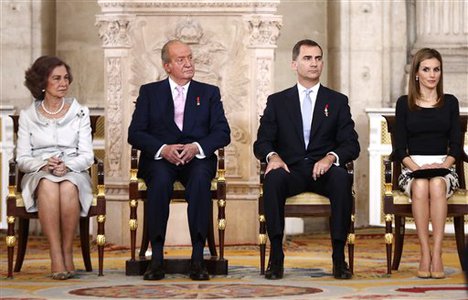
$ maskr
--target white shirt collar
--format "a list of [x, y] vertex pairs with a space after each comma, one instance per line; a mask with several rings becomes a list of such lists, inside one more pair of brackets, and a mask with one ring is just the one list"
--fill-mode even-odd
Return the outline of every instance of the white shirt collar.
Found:
[[320, 82], [319, 82], [311, 88], [308, 88], [308, 89], [303, 86], [302, 86], [298, 81], [297, 86], [298, 89], [299, 95], [304, 95], [304, 91], [308, 90], [312, 90], [313, 94], [315, 94], [316, 95], [320, 86]]
[[[173, 92], [175, 91], [177, 86], [180, 86], [173, 80], [172, 80], [170, 76], [168, 78], [171, 90], [171, 93], [175, 93]], [[188, 83], [182, 86], [184, 89], [184, 94], [186, 97], [188, 89], [191, 82], [190, 80]]]

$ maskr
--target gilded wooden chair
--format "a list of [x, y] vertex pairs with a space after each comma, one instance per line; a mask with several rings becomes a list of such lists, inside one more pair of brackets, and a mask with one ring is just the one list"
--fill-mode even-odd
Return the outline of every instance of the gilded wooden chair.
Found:
[[[141, 275], [145, 272], [150, 259], [146, 259], [146, 254], [149, 244], [147, 223], [147, 219], [151, 217], [146, 215], [146, 210], [144, 206], [142, 236], [138, 259], [135, 255], [136, 251], [136, 235], [138, 226], [137, 213], [138, 202], [140, 199], [145, 207], [147, 198], [146, 185], [142, 179], [137, 178], [138, 166], [138, 150], [132, 147], [131, 152], [131, 164], [129, 190], [130, 220], [129, 219], [131, 250], [131, 258], [126, 263], [126, 275]], [[213, 218], [211, 218], [207, 239], [211, 257], [205, 261], [209, 274], [224, 275], [228, 273], [228, 261], [224, 257], [224, 246], [226, 219], [225, 218], [226, 194], [225, 168], [224, 147], [218, 150], [218, 158], [217, 175], [212, 182], [211, 191], [212, 203], [210, 216], [213, 217], [213, 207], [217, 202], [218, 210], [217, 222], [219, 245], [219, 256], [216, 248], [213, 223]], [[165, 273], [187, 273], [189, 269], [190, 258], [164, 258]], [[181, 183], [177, 182], [174, 185], [174, 190], [171, 203], [185, 202], [185, 196], [184, 189]]]
[[[390, 275], [392, 270], [398, 270], [402, 254], [405, 232], [405, 219], [412, 217], [412, 211], [410, 199], [398, 188], [398, 178], [401, 173], [401, 163], [397, 160], [393, 150], [388, 159], [384, 160], [385, 188], [384, 197], [385, 231], [385, 235], [387, 266], [387, 273]], [[456, 171], [459, 176], [460, 184], [460, 189], [455, 192], [448, 200], [448, 207], [447, 216], [453, 218], [457, 248], [460, 262], [463, 268], [463, 260], [465, 240], [464, 225], [464, 216], [468, 214], [468, 194], [466, 189], [465, 170], [468, 160], [467, 154], [463, 151], [461, 159], [456, 162]], [[391, 136], [392, 149], [395, 149], [395, 116], [382, 116], [386, 119], [387, 125], [387, 129]], [[467, 130], [467, 122], [468, 116], [461, 116], [460, 120], [462, 135], [462, 146], [465, 141], [465, 134]], [[392, 218], [395, 222], [395, 234], [392, 233]], [[394, 243], [394, 255], [392, 264], [392, 247]]]
[[[331, 217], [331, 208], [330, 201], [327, 197], [311, 192], [305, 192], [286, 199], [285, 212], [285, 217]], [[260, 267], [261, 275], [264, 275], [265, 269], [265, 263], [267, 236], [266, 231], [266, 221], [264, 213], [263, 183], [267, 164], [263, 161], [260, 166], [260, 193], [258, 205], [260, 227], [259, 225]], [[354, 249], [355, 235], [354, 231], [355, 213], [355, 195], [354, 188], [351, 192], [353, 196], [353, 202], [351, 220], [347, 242], [348, 246], [348, 253], [350, 270], [354, 275]], [[354, 181], [354, 169], [353, 162], [349, 162], [346, 166], [348, 172], [349, 180]]]
[[[18, 169], [14, 158], [9, 161], [9, 193], [7, 197], [7, 223], [8, 223], [6, 240], [8, 261], [8, 277], [13, 278], [13, 267], [14, 247], [18, 241], [18, 247], [14, 269], [15, 272], [20, 272], [22, 267], [27, 247], [30, 219], [34, 219], [38, 218], [38, 213], [30, 213], [26, 211], [21, 194], [21, 181], [24, 174]], [[80, 217], [79, 225], [80, 231], [80, 238], [82, 254], [86, 271], [91, 272], [92, 266], [90, 256], [90, 248], [89, 221], [90, 217], [96, 216], [98, 225], [96, 241], [98, 246], [99, 268], [99, 276], [103, 276], [103, 264], [105, 237], [104, 232], [104, 227], [106, 212], [106, 208], [104, 178], [104, 163], [99, 159], [95, 158], [94, 166], [89, 171], [92, 177], [94, 185], [94, 200], [86, 217]], [[18, 130], [19, 124], [19, 115], [12, 115], [15, 141]], [[90, 116], [92, 132], [93, 137], [96, 130], [96, 125], [100, 116]], [[19, 220], [18, 229], [18, 239], [15, 234], [15, 222], [17, 218]]]

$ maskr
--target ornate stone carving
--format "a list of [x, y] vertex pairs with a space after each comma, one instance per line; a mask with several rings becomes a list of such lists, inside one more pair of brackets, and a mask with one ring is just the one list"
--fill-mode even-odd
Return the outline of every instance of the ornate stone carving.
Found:
[[241, 144], [247, 144], [250, 140], [250, 135], [243, 129], [236, 125], [231, 125], [231, 135], [233, 140]]
[[[135, 46], [131, 51], [132, 60], [131, 64], [130, 91], [132, 97], [137, 98], [139, 87], [143, 84], [156, 80], [161, 80], [167, 75], [161, 65], [160, 58], [162, 47], [167, 40], [174, 39], [179, 39], [189, 44], [193, 52], [193, 57], [196, 69], [195, 79], [219, 86], [221, 91], [225, 111], [227, 116], [237, 114], [245, 116], [248, 91], [248, 66], [246, 60], [247, 56], [244, 43], [232, 42], [242, 40], [245, 32], [242, 22], [233, 22], [235, 37], [218, 36], [204, 27], [200, 20], [192, 17], [184, 17], [177, 23], [168, 27], [164, 37], [152, 43], [148, 42], [148, 38], [145, 34], [145, 26], [149, 26], [147, 20], [141, 19], [135, 25], [133, 30]], [[240, 169], [237, 165], [238, 151], [245, 148], [237, 144], [248, 144], [248, 138], [245, 130], [231, 122], [234, 134], [233, 142], [226, 150], [226, 166], [229, 176], [240, 177]]]
[[246, 21], [247, 21], [250, 33], [249, 42], [249, 47], [276, 47], [276, 42], [279, 36], [282, 25], [281, 17], [275, 16], [271, 16], [267, 17], [259, 15], [253, 15], [248, 17]]
[[108, 81], [107, 88], [107, 127], [106, 144], [108, 150], [106, 156], [108, 163], [108, 169], [107, 174], [111, 177], [122, 177], [121, 160], [123, 141], [122, 122], [123, 118], [121, 109], [122, 105], [122, 86], [121, 63], [121, 57], [111, 57], [106, 59], [106, 69]]
[[101, 40], [104, 48], [129, 48], [132, 46], [131, 39], [129, 33], [130, 22], [129, 18], [125, 16], [106, 18], [98, 16], [97, 20], [96, 25], [99, 29], [98, 34]]
[[255, 0], [250, 1], [238, 0], [230, 0], [192, 1], [167, 1], [162, 0], [154, 1], [126, 1], [118, 2], [114, 0], [98, 0], [98, 3], [103, 11], [112, 12], [112, 11], [119, 12], [123, 10], [128, 11], [162, 11], [166, 12], [170, 10], [172, 11], [196, 13], [197, 10], [204, 12], [204, 13], [209, 12], [215, 13], [220, 11], [241, 12], [250, 12], [255, 10], [257, 13], [264, 12], [275, 13], [280, 0], [257, 1]]
[[256, 93], [257, 105], [257, 117], [262, 115], [266, 105], [266, 101], [268, 96], [271, 92], [273, 71], [272, 73], [273, 63], [273, 57], [258, 57], [256, 66], [257, 72], [256, 71], [257, 77], [256, 75], [257, 85]]
[[[230, 178], [242, 178], [243, 171], [246, 167], [245, 162], [249, 160], [242, 159], [243, 154], [250, 155], [250, 148], [249, 144], [250, 140], [250, 134], [244, 129], [240, 127], [234, 123], [230, 123], [231, 131], [231, 135], [232, 139], [231, 144], [227, 147], [226, 152], [226, 168]], [[241, 149], [247, 149], [247, 153], [243, 153]]]

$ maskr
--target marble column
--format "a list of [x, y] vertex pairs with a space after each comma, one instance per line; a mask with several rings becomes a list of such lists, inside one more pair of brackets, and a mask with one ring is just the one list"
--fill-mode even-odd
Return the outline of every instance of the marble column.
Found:
[[372, 149], [368, 149], [369, 141], [369, 125], [365, 109], [369, 107], [391, 107], [404, 88], [405, 83], [405, 73], [404, 69], [407, 61], [406, 34], [406, 13], [405, 1], [355, 1], [341, 0], [339, 1], [330, 1], [328, 5], [329, 31], [329, 57], [325, 62], [329, 64], [328, 80], [331, 87], [347, 95], [358, 134], [361, 147], [361, 153], [355, 164], [354, 186], [356, 194], [356, 223], [359, 227], [368, 223], [369, 206], [368, 201], [382, 201], [379, 199], [369, 199], [369, 168], [380, 168], [380, 166], [369, 166], [369, 157]]
[[411, 54], [424, 47], [436, 48], [441, 54], [443, 59], [444, 77], [444, 92], [456, 95], [462, 106], [468, 106], [468, 90], [467, 86], [468, 78], [468, 1], [462, 1], [442, 0], [444, 1], [423, 0], [414, 2], [416, 6], [414, 15], [411, 16], [409, 22], [416, 27], [416, 35], [414, 43], [411, 47]]
[[[162, 45], [170, 39], [179, 39], [190, 45], [193, 51], [196, 70], [195, 79], [219, 86], [226, 114], [232, 130], [231, 143], [226, 149], [227, 185], [228, 189], [226, 243], [256, 243], [257, 231], [258, 164], [252, 153], [252, 146], [258, 126], [258, 120], [266, 102], [266, 98], [273, 90], [273, 65], [276, 43], [282, 23], [281, 17], [274, 14], [279, 1], [243, 1], [237, 0], [215, 1], [123, 1], [98, 0], [101, 12], [96, 18], [105, 58], [106, 132], [106, 182], [109, 213], [109, 222], [114, 222], [121, 230], [114, 230], [122, 236], [108, 236], [111, 240], [122, 243], [128, 242], [128, 204], [123, 201], [128, 200], [129, 160], [129, 146], [127, 142], [127, 130], [139, 88], [142, 84], [166, 78], [160, 57]], [[190, 243], [186, 223], [184, 206], [173, 205], [168, 228], [168, 244]]]

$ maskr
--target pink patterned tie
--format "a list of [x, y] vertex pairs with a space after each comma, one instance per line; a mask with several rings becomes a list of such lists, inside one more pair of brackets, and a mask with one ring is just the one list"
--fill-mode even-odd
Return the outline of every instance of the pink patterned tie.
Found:
[[174, 101], [174, 120], [179, 129], [182, 131], [183, 127], [184, 108], [185, 104], [184, 93], [184, 88], [180, 86], [176, 86], [176, 89], [178, 93], [175, 98]]

